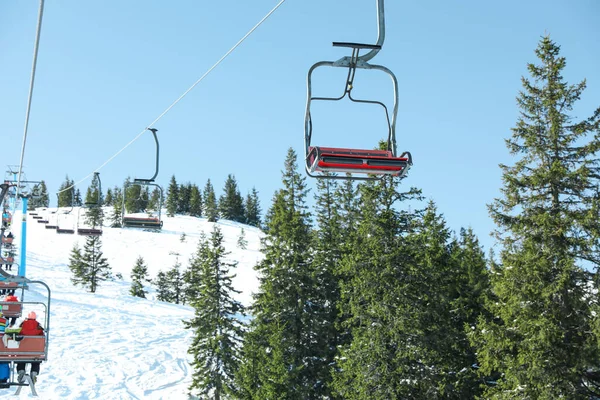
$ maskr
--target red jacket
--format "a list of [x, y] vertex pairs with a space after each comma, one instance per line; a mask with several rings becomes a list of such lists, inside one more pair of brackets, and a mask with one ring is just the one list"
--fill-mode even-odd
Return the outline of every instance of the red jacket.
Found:
[[6, 297], [5, 301], [10, 302], [18, 302], [18, 298], [17, 297], [13, 295], [10, 295]]
[[44, 335], [43, 327], [39, 324], [37, 320], [33, 319], [27, 319], [21, 323], [21, 330], [20, 335], [27, 336], [39, 336]]

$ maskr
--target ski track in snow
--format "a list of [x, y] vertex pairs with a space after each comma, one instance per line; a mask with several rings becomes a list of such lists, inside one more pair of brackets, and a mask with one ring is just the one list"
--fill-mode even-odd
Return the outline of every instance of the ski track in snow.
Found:
[[[42, 363], [37, 385], [38, 399], [116, 400], [143, 399], [186, 399], [192, 372], [187, 351], [192, 339], [192, 331], [185, 329], [182, 321], [194, 317], [191, 307], [166, 303], [155, 300], [154, 289], [148, 286], [147, 300], [130, 296], [130, 273], [138, 256], [143, 256], [152, 279], [161, 270], [165, 271], [173, 266], [178, 258], [183, 271], [194, 252], [202, 231], [209, 237], [214, 225], [201, 218], [177, 216], [173, 218], [164, 217], [164, 228], [160, 233], [129, 229], [103, 228], [102, 251], [112, 268], [113, 275], [121, 273], [124, 279], [101, 282], [96, 293], [88, 293], [83, 288], [72, 286], [68, 264], [71, 249], [76, 241], [82, 249], [86, 238], [75, 235], [60, 235], [29, 218], [27, 222], [27, 278], [46, 282], [52, 291], [48, 361]], [[231, 252], [229, 259], [239, 261], [234, 280], [235, 289], [243, 291], [235, 297], [246, 305], [250, 304], [252, 292], [259, 286], [253, 266], [261, 259], [260, 246], [261, 233], [259, 229], [228, 221], [218, 223], [224, 236], [225, 247]], [[45, 301], [46, 289], [39, 285], [32, 285], [25, 293], [25, 301]], [[14, 396], [15, 388], [0, 390], [0, 398], [34, 398], [29, 388], [24, 386], [19, 397]], [[17, 246], [21, 245], [21, 215], [15, 215], [13, 229]], [[236, 244], [242, 227], [248, 244], [246, 250], [239, 249]], [[44, 314], [43, 307], [29, 306], [38, 312], [40, 321]], [[185, 242], [180, 240], [185, 232]]]

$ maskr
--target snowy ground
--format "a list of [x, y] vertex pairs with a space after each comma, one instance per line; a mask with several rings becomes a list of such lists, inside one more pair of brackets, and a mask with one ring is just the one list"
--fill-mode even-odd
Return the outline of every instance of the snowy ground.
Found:
[[[201, 231], [209, 236], [214, 224], [203, 219], [181, 216], [172, 218], [165, 217], [162, 232], [146, 232], [141, 230], [104, 228], [102, 239], [104, 256], [108, 258], [114, 274], [121, 273], [124, 279], [102, 283], [95, 294], [73, 286], [70, 281], [70, 272], [67, 265], [70, 251], [76, 240], [82, 248], [86, 238], [75, 235], [59, 235], [29, 217], [27, 224], [27, 278], [41, 280], [50, 286], [52, 294], [48, 361], [43, 363], [37, 386], [39, 399], [185, 399], [192, 374], [187, 353], [192, 333], [183, 328], [182, 320], [190, 319], [194, 313], [190, 307], [156, 301], [152, 290], [147, 300], [129, 296], [130, 272], [138, 255], [143, 256], [152, 278], [161, 270], [168, 270], [179, 259], [184, 269], [196, 247]], [[253, 267], [261, 257], [259, 250], [261, 233], [258, 229], [226, 221], [219, 221], [219, 225], [224, 235], [226, 248], [231, 251], [230, 258], [239, 261], [234, 287], [243, 292], [236, 297], [247, 306], [258, 284]], [[38, 285], [25, 292], [25, 301], [41, 301], [45, 299], [45, 289]], [[16, 242], [20, 249], [20, 215], [16, 215], [12, 224]], [[236, 243], [243, 227], [248, 245], [246, 250], [239, 249]], [[15, 388], [0, 391], [0, 398], [14, 398]], [[33, 398], [28, 388], [23, 388], [19, 398]], [[185, 232], [185, 242], [180, 240]]]

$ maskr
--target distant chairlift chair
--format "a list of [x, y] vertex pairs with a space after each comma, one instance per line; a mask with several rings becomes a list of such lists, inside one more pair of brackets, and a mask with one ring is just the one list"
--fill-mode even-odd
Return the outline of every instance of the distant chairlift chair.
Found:
[[[123, 212], [122, 221], [122, 227], [137, 228], [143, 228], [155, 230], [161, 230], [163, 223], [161, 219], [161, 214], [163, 195], [163, 190], [159, 185], [154, 182], [159, 170], [159, 143], [156, 133], [158, 129], [149, 128], [153, 135], [156, 146], [156, 165], [155, 174], [149, 179], [136, 179], [132, 182], [125, 184], [123, 190], [123, 197], [122, 208]], [[138, 185], [141, 187], [150, 186], [158, 188], [160, 192], [160, 196], [157, 216], [147, 216], [145, 217], [126, 212], [126, 204], [128, 187]]]

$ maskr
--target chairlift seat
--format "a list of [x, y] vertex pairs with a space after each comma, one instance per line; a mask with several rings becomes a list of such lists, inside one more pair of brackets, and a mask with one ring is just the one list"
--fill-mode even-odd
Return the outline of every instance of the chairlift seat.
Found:
[[9, 302], [4, 301], [0, 302], [0, 307], [2, 311], [2, 315], [5, 317], [14, 317], [18, 318], [21, 317], [22, 313], [22, 305], [21, 303], [13, 302]]
[[358, 173], [384, 175], [401, 176], [406, 172], [410, 165], [410, 158], [405, 156], [395, 157], [391, 151], [385, 150], [366, 150], [324, 147], [311, 146], [308, 151], [307, 162], [310, 172], [325, 172]]
[[[21, 361], [42, 361], [46, 360], [46, 336], [23, 336], [20, 342], [9, 337], [0, 339], [0, 362]], [[4, 344], [6, 339], [7, 345]]]
[[71, 228], [63, 228], [57, 227], [56, 232], [60, 234], [74, 234], [75, 232], [75, 230]]
[[50, 222], [49, 221], [45, 219], [37, 219], [37, 222], [40, 223], [46, 224]]
[[146, 217], [148, 218], [140, 217], [124, 216], [122, 222], [125, 227], [134, 227], [147, 228], [160, 229], [162, 226], [162, 222], [158, 218], [154, 217]]
[[43, 219], [43, 217], [37, 214], [33, 215], [35, 214], [31, 214], [33, 218], [34, 219], [39, 220]]
[[48, 229], [57, 229], [57, 225], [53, 225], [48, 223], [48, 224], [45, 225], [45, 228]]
[[82, 227], [77, 229], [77, 234], [81, 235], [92, 236], [98, 236], [102, 235], [102, 230], [100, 229], [94, 228], [90, 228]]

